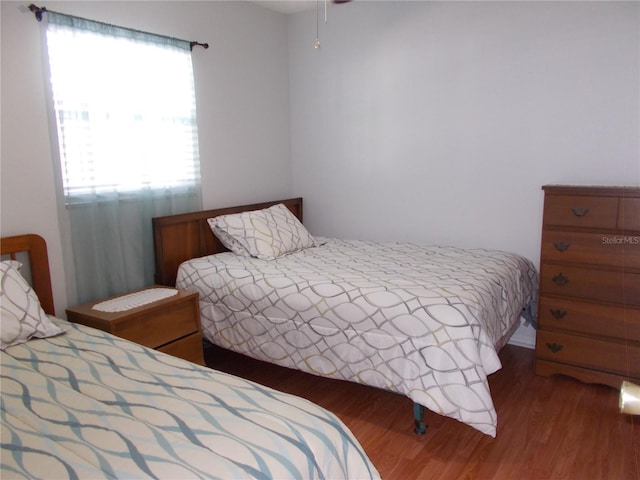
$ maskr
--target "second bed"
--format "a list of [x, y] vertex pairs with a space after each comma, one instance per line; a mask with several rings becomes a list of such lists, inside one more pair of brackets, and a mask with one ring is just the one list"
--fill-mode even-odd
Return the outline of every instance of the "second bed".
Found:
[[521, 318], [532, 320], [531, 304], [536, 297], [537, 273], [531, 262], [520, 255], [494, 250], [417, 245], [406, 243], [380, 243], [315, 237], [311, 246], [279, 256], [264, 258], [227, 252], [190, 259], [180, 265], [175, 283], [178, 288], [199, 291], [203, 335], [214, 344], [262, 360], [322, 376], [360, 383], [406, 395], [418, 405], [463, 422], [490, 436], [496, 436], [497, 416], [492, 400], [487, 377], [501, 368], [498, 352], [519, 325]]

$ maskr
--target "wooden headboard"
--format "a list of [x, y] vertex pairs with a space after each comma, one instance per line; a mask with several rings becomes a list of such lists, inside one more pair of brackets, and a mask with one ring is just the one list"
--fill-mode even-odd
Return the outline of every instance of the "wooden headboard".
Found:
[[46, 241], [38, 235], [34, 234], [27, 234], [16, 236], [0, 238], [0, 253], [3, 257], [7, 256], [15, 260], [21, 260], [18, 256], [19, 253], [26, 253], [28, 256], [29, 267], [32, 287], [37, 295], [44, 311], [48, 314], [55, 315], [55, 311], [53, 297], [49, 265]]
[[302, 223], [303, 219], [302, 197], [246, 205], [229, 207], [161, 217], [157, 217], [152, 219], [155, 254], [155, 282], [160, 285], [175, 286], [178, 267], [183, 262], [190, 259], [227, 251], [210, 229], [207, 219], [217, 216], [267, 208], [278, 203], [283, 203]]

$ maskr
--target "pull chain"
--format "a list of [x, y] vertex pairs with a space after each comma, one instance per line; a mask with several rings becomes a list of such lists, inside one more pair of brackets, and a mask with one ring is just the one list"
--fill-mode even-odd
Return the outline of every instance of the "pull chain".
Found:
[[[319, 38], [319, 0], [316, 0], [316, 37], [315, 41], [314, 46], [315, 49], [319, 49], [321, 45]], [[327, 0], [324, 0], [324, 19], [325, 25], [327, 22]]]

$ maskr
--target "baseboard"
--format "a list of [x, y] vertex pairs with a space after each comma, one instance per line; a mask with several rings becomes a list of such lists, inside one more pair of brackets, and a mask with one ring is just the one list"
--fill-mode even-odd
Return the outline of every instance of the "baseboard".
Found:
[[514, 333], [509, 340], [508, 343], [509, 344], [522, 347], [531, 349], [535, 349], [536, 330], [529, 326], [521, 325]]

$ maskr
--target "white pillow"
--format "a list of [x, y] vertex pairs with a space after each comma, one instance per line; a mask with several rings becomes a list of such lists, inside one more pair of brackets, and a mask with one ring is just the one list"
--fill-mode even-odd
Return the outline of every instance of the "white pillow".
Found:
[[227, 248], [238, 255], [249, 256], [269, 260], [310, 247], [319, 245], [316, 241], [301, 223], [284, 204], [278, 204], [265, 209], [219, 216], [207, 220], [213, 232]]
[[10, 346], [27, 342], [31, 338], [44, 338], [60, 334], [65, 331], [50, 320], [42, 308], [36, 294], [19, 272], [21, 263], [10, 260], [0, 262], [1, 267], [0, 272], [0, 349], [4, 350]]

